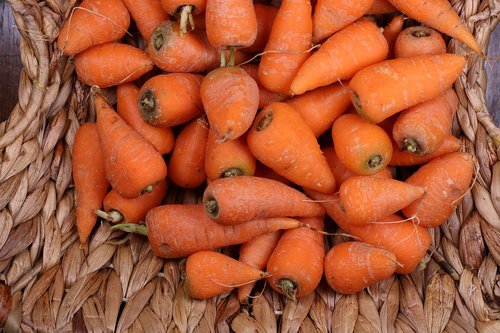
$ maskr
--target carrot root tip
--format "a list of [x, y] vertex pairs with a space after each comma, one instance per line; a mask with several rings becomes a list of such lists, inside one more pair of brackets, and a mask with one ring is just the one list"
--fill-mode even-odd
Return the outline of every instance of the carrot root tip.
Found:
[[130, 233], [135, 233], [147, 236], [148, 230], [146, 226], [145, 225], [137, 224], [131, 224], [124, 223], [120, 224], [116, 224], [109, 229], [114, 230], [119, 230]]
[[237, 168], [230, 168], [223, 171], [220, 176], [222, 178], [226, 178], [236, 176], [240, 176], [244, 175], [244, 173], [241, 169]]
[[384, 160], [382, 156], [380, 155], [374, 155], [367, 161], [367, 165], [369, 169], [377, 169], [384, 165]]
[[297, 291], [297, 286], [295, 282], [289, 279], [283, 278], [285, 279], [279, 279], [277, 283], [277, 285], [286, 297], [296, 304], [297, 301], [296, 297]]
[[204, 206], [205, 206], [205, 209], [209, 217], [213, 219], [217, 218], [219, 215], [219, 208], [218, 203], [216, 199], [212, 197], [211, 197], [207, 199]]
[[411, 138], [405, 138], [403, 141], [404, 149], [409, 152], [411, 153], [418, 154], [420, 151], [420, 146], [417, 141]]
[[271, 123], [273, 119], [273, 111], [269, 112], [261, 118], [256, 127], [256, 131], [259, 132], [265, 130]]

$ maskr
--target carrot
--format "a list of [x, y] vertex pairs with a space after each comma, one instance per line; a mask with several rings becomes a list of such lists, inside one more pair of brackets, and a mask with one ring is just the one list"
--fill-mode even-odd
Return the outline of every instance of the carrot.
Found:
[[106, 43], [91, 47], [77, 54], [74, 61], [75, 69], [80, 80], [85, 83], [92, 86], [95, 85], [102, 88], [114, 86], [135, 80], [153, 69], [153, 63], [145, 52], [128, 44], [114, 43]]
[[206, 0], [161, 0], [161, 5], [165, 12], [172, 16], [179, 16], [180, 30], [181, 35], [184, 35], [187, 31], [187, 25], [189, 22], [192, 31], [196, 27], [193, 16], [198, 14], [204, 13], [206, 6]]
[[258, 65], [256, 64], [249, 63], [239, 66], [242, 68], [255, 80], [258, 86], [259, 92], [259, 104], [258, 108], [260, 109], [274, 102], [278, 102], [285, 101], [288, 97], [287, 95], [277, 92], [273, 92], [264, 87], [259, 81], [258, 76]]
[[407, 217], [417, 216], [418, 224], [424, 227], [435, 227], [444, 223], [449, 216], [459, 204], [462, 198], [469, 188], [474, 172], [474, 165], [472, 157], [466, 153], [462, 152], [453, 152], [434, 159], [421, 167], [405, 181], [406, 183], [425, 188], [426, 192], [422, 200], [415, 201], [402, 210], [403, 214]]
[[211, 128], [216, 134], [220, 142], [224, 142], [238, 138], [246, 132], [251, 126], [258, 109], [259, 98], [258, 96], [259, 92], [257, 84], [254, 79], [242, 69], [236, 66], [224, 66], [214, 70], [205, 76], [201, 84], [200, 91], [201, 99]]
[[174, 135], [171, 128], [161, 128], [150, 125], [144, 121], [140, 113], [137, 102], [139, 95], [139, 89], [132, 83], [125, 83], [127, 84], [122, 84], [117, 87], [117, 112], [125, 122], [147, 140], [152, 143], [161, 154], [169, 153], [173, 149], [174, 143]]
[[256, 168], [256, 160], [249, 150], [246, 144], [246, 138], [242, 137], [222, 143], [218, 142], [217, 136], [214, 131], [209, 131], [206, 145], [205, 158], [205, 170], [207, 175], [207, 179], [211, 181], [221, 178], [233, 176], [253, 176]]
[[203, 202], [207, 215], [215, 221], [222, 224], [236, 224], [251, 220], [271, 217], [290, 216], [299, 216], [312, 217], [320, 215], [324, 213], [320, 205], [311, 201], [307, 196], [295, 189], [280, 182], [264, 178], [248, 176], [242, 176], [238, 177], [222, 178], [210, 183], [206, 188], [203, 195]]
[[398, 36], [401, 32], [403, 27], [404, 21], [404, 15], [397, 15], [384, 27], [383, 34], [388, 44], [389, 50], [387, 57], [388, 59], [392, 59], [394, 56], [394, 46]]
[[457, 39], [467, 45], [473, 50], [481, 54], [481, 49], [474, 38], [474, 37], [462, 21], [460, 17], [447, 0], [432, 0], [424, 2], [419, 0], [389, 0], [397, 9], [409, 17], [414, 19], [449, 36]]
[[257, 21], [257, 32], [256, 37], [254, 42], [251, 46], [244, 48], [245, 51], [253, 53], [262, 52], [265, 47], [271, 31], [274, 20], [278, 12], [278, 8], [273, 6], [267, 5], [260, 3], [253, 3]]
[[431, 28], [423, 26], [413, 26], [405, 29], [399, 34], [394, 44], [394, 53], [396, 57], [408, 57], [425, 54], [442, 54], [446, 53], [446, 44], [441, 34], [435, 30]]
[[263, 86], [272, 91], [290, 95], [290, 86], [299, 69], [309, 56], [309, 50], [312, 44], [312, 29], [311, 4], [309, 0], [283, 0], [272, 26], [271, 32], [259, 65], [259, 80]]
[[388, 45], [386, 40], [380, 30], [374, 22], [366, 18], [362, 18], [347, 26], [326, 40], [321, 46], [318, 51], [312, 54], [304, 63], [300, 68], [292, 82], [290, 89], [292, 93], [298, 95], [321, 86], [329, 85], [337, 81], [350, 79], [353, 75], [361, 69], [369, 65], [377, 63], [385, 59], [388, 52]]
[[125, 5], [133, 19], [139, 31], [145, 40], [149, 41], [153, 31], [162, 23], [168, 20], [168, 15], [162, 9], [161, 0], [122, 0], [123, 4]]
[[342, 294], [354, 294], [376, 283], [392, 276], [395, 272], [397, 264], [395, 255], [385, 249], [372, 246], [365, 243], [357, 242], [344, 242], [336, 245], [328, 251], [324, 259], [325, 277], [328, 284], [335, 291]]
[[[239, 261], [261, 270], [265, 270], [270, 257], [282, 234], [281, 230], [276, 232], [267, 233], [259, 236], [242, 244], [239, 250]], [[255, 283], [250, 283], [240, 287], [239, 286], [237, 293], [239, 302], [242, 304], [248, 303], [248, 299]]]
[[357, 115], [349, 114], [344, 114], [335, 120], [332, 127], [332, 136], [335, 149], [337, 156], [344, 166], [354, 173], [360, 175], [369, 175], [374, 174], [387, 167], [392, 155], [392, 143], [390, 138], [384, 130], [377, 125], [366, 122]]
[[139, 110], [143, 119], [150, 124], [154, 126], [169, 127], [185, 123], [203, 113], [203, 107], [200, 95], [200, 88], [203, 77], [200, 75], [188, 73], [170, 73], [157, 75], [146, 81], [142, 86], [139, 93], [138, 102]]
[[447, 135], [450, 135], [454, 116], [458, 109], [458, 98], [453, 89], [447, 89], [441, 96], [409, 108], [400, 113], [396, 121], [393, 126], [392, 135], [401, 150], [406, 150], [411, 153], [418, 155], [426, 155], [432, 153], [438, 149], [442, 144]]
[[443, 142], [436, 151], [430, 154], [420, 156], [410, 153], [407, 151], [400, 151], [398, 145], [393, 141], [393, 155], [389, 165], [396, 166], [408, 166], [425, 164], [435, 158], [446, 154], [460, 150], [462, 146], [462, 141], [454, 136], [450, 134], [445, 137]]
[[112, 109], [101, 95], [97, 94], [95, 97], [95, 106], [97, 118], [97, 127], [105, 162], [106, 177], [113, 188], [121, 195], [127, 198], [131, 198], [138, 197], [143, 191], [147, 191], [158, 182], [167, 176], [167, 167], [161, 155], [152, 144], [145, 139], [132, 128], [124, 122], [122, 118]]
[[[464, 56], [453, 54], [445, 54], [441, 55], [423, 55], [407, 58], [400, 58], [384, 61], [380, 63], [366, 67], [358, 72], [350, 81], [349, 86], [351, 90], [351, 99], [361, 117], [370, 122], [377, 123], [404, 109], [437, 97], [451, 86], [460, 74], [465, 64]], [[406, 80], [401, 80], [402, 76]]]
[[335, 179], [329, 168], [314, 134], [301, 117], [291, 106], [284, 103], [272, 103], [262, 110], [257, 116], [247, 135], [247, 144], [253, 155], [261, 162], [272, 169], [277, 173], [298, 185], [329, 194], [335, 190]]
[[316, 43], [320, 42], [328, 38], [338, 31], [352, 23], [364, 15], [373, 4], [373, 0], [318, 0], [313, 13], [313, 42]]
[[109, 184], [106, 178], [104, 163], [104, 158], [97, 130], [96, 124], [92, 123], [84, 123], [76, 132], [72, 149], [72, 162], [73, 180], [75, 188], [76, 204], [76, 223], [80, 241], [81, 244], [85, 244], [91, 232], [97, 221], [97, 216], [94, 211], [102, 207], [103, 200], [109, 188]]
[[254, 175], [254, 176], [258, 177], [265, 178], [281, 182], [286, 185], [291, 186], [293, 186], [293, 183], [284, 177], [280, 175], [270, 168], [258, 161], [257, 160], [256, 169]]
[[84, 0], [72, 13], [65, 22], [58, 35], [57, 46], [62, 51], [64, 55], [74, 55], [92, 46], [119, 40], [125, 35], [130, 24], [130, 16], [128, 10], [120, 0], [98, 1], [100, 0]]
[[232, 290], [237, 286], [249, 283], [265, 278], [268, 274], [252, 266], [243, 263], [230, 257], [220, 253], [211, 251], [200, 251], [189, 256], [186, 261], [185, 282], [184, 288], [188, 296], [197, 299], [207, 299]]
[[372, 5], [365, 14], [370, 15], [374, 15], [387, 14], [396, 13], [398, 10], [387, 0], [374, 0]]
[[176, 139], [175, 145], [169, 161], [169, 178], [177, 185], [184, 188], [195, 188], [203, 184], [206, 179], [206, 174], [204, 166], [205, 160], [205, 153], [208, 134], [209, 130], [204, 117], [200, 117], [192, 120], [181, 130]]
[[398, 180], [364, 176], [354, 176], [345, 180], [340, 187], [339, 191], [342, 209], [344, 210], [352, 225], [364, 225], [378, 220], [396, 212], [414, 202], [420, 201], [425, 192], [424, 187], [404, 182]]
[[[300, 227], [292, 230], [288, 230], [284, 232], [269, 259], [267, 265], [267, 271], [271, 274], [266, 280], [272, 288], [294, 302], [299, 298], [313, 293], [320, 282], [323, 274], [323, 260], [325, 255], [324, 238], [321, 234], [308, 228]], [[323, 229], [323, 217], [316, 217], [314, 218], [301, 219], [301, 221], [310, 225], [317, 229]]]
[[306, 123], [313, 131], [317, 138], [331, 128], [333, 121], [346, 111], [351, 104], [349, 90], [342, 83], [335, 83], [330, 85], [314, 89], [303, 94], [295, 96], [285, 102], [293, 107], [296, 111], [300, 113]]

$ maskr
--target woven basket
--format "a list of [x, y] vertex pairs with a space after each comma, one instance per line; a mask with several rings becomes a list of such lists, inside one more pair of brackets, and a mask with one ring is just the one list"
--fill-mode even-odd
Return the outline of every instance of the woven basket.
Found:
[[[71, 62], [56, 52], [55, 43], [59, 28], [74, 4], [74, 0], [21, 1], [9, 0], [21, 37], [21, 56], [24, 66], [20, 79], [19, 101], [7, 121], [0, 126], [0, 282], [9, 286], [12, 294], [12, 306], [4, 329], [8, 332], [21, 331], [198, 332], [397, 332], [500, 332], [500, 161], [500, 131], [492, 122], [485, 104], [486, 77], [483, 58], [474, 53], [469, 55], [466, 69], [455, 84], [460, 104], [454, 132], [463, 139], [465, 150], [476, 157], [479, 169], [473, 188], [444, 226], [432, 230], [433, 250], [422, 266], [410, 275], [393, 277], [355, 295], [347, 296], [337, 295], [322, 283], [314, 294], [293, 303], [266, 288], [249, 309], [240, 307], [233, 292], [204, 302], [188, 298], [182, 288], [182, 261], [163, 260], [154, 256], [144, 238], [110, 231], [108, 223], [100, 225], [87, 246], [80, 248], [76, 231], [71, 173], [71, 148], [76, 130], [88, 115], [85, 88], [76, 80]], [[451, 0], [452, 4], [474, 33], [483, 50], [487, 49], [489, 35], [499, 20], [500, 0]], [[451, 41], [449, 51], [465, 55], [466, 49], [459, 43]]]

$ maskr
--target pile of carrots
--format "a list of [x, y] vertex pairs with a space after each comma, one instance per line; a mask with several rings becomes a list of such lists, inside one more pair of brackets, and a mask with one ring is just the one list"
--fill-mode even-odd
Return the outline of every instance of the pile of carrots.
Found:
[[[292, 300], [313, 293], [323, 277], [335, 291], [350, 295], [394, 274], [410, 274], [419, 264], [432, 243], [428, 229], [443, 224], [469, 190], [474, 176], [473, 157], [461, 151], [461, 141], [450, 133], [459, 100], [451, 88], [466, 64], [463, 56], [447, 53], [445, 39], [456, 38], [478, 53], [482, 51], [447, 0], [314, 0], [282, 0], [279, 7], [248, 0], [110, 0], [106, 1], [84, 0], [71, 14], [61, 30], [57, 45], [63, 54], [73, 57], [79, 79], [92, 88], [92, 100], [97, 122], [83, 124], [76, 134], [72, 153], [78, 229], [81, 244], [86, 244], [98, 219], [116, 224], [113, 228], [146, 235], [155, 254], [163, 258], [186, 258], [185, 288], [193, 298], [208, 298], [237, 288], [240, 302], [248, 302], [255, 283], [264, 278], [270, 287]], [[174, 187], [198, 190], [204, 195], [198, 204], [165, 204], [165, 196]], [[350, 240], [330, 246], [324, 237], [340, 230]], [[108, 102], [97, 88], [116, 89], [116, 106]], [[238, 259], [217, 250], [239, 244]], [[137, 27], [137, 39], [127, 37]]]

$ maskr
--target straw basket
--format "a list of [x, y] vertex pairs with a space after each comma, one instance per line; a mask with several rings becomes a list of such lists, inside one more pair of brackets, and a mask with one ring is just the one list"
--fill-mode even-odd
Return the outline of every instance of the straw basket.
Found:
[[[183, 292], [182, 261], [162, 260], [154, 256], [143, 237], [135, 236], [126, 237], [120, 232], [111, 232], [107, 223], [99, 225], [88, 245], [80, 249], [76, 234], [71, 169], [71, 148], [76, 130], [88, 113], [85, 88], [75, 79], [71, 62], [57, 54], [54, 43], [59, 28], [74, 4], [74, 0], [20, 1], [10, 0], [15, 20], [21, 34], [21, 56], [24, 66], [20, 79], [19, 101], [7, 121], [0, 125], [0, 285], [0, 317], [6, 318], [5, 331], [82, 332], [86, 331], [147, 332], [326, 332], [500, 332], [500, 161], [500, 131], [492, 122], [485, 104], [486, 78], [483, 59], [475, 54], [469, 55], [466, 69], [455, 84], [460, 104], [454, 131], [463, 139], [465, 150], [476, 157], [479, 169], [474, 186], [444, 226], [432, 230], [433, 252], [422, 266], [410, 275], [393, 277], [351, 297], [338, 295], [322, 283], [315, 293], [294, 303], [286, 301], [267, 287], [249, 309], [240, 307], [233, 293], [204, 301], [192, 300]], [[500, 17], [500, 0], [451, 0], [452, 4], [474, 33], [479, 44], [486, 50], [490, 34]], [[449, 51], [461, 54], [469, 52], [460, 44], [452, 40]], [[8, 291], [5, 285], [10, 286], [11, 303], [8, 307]]]

